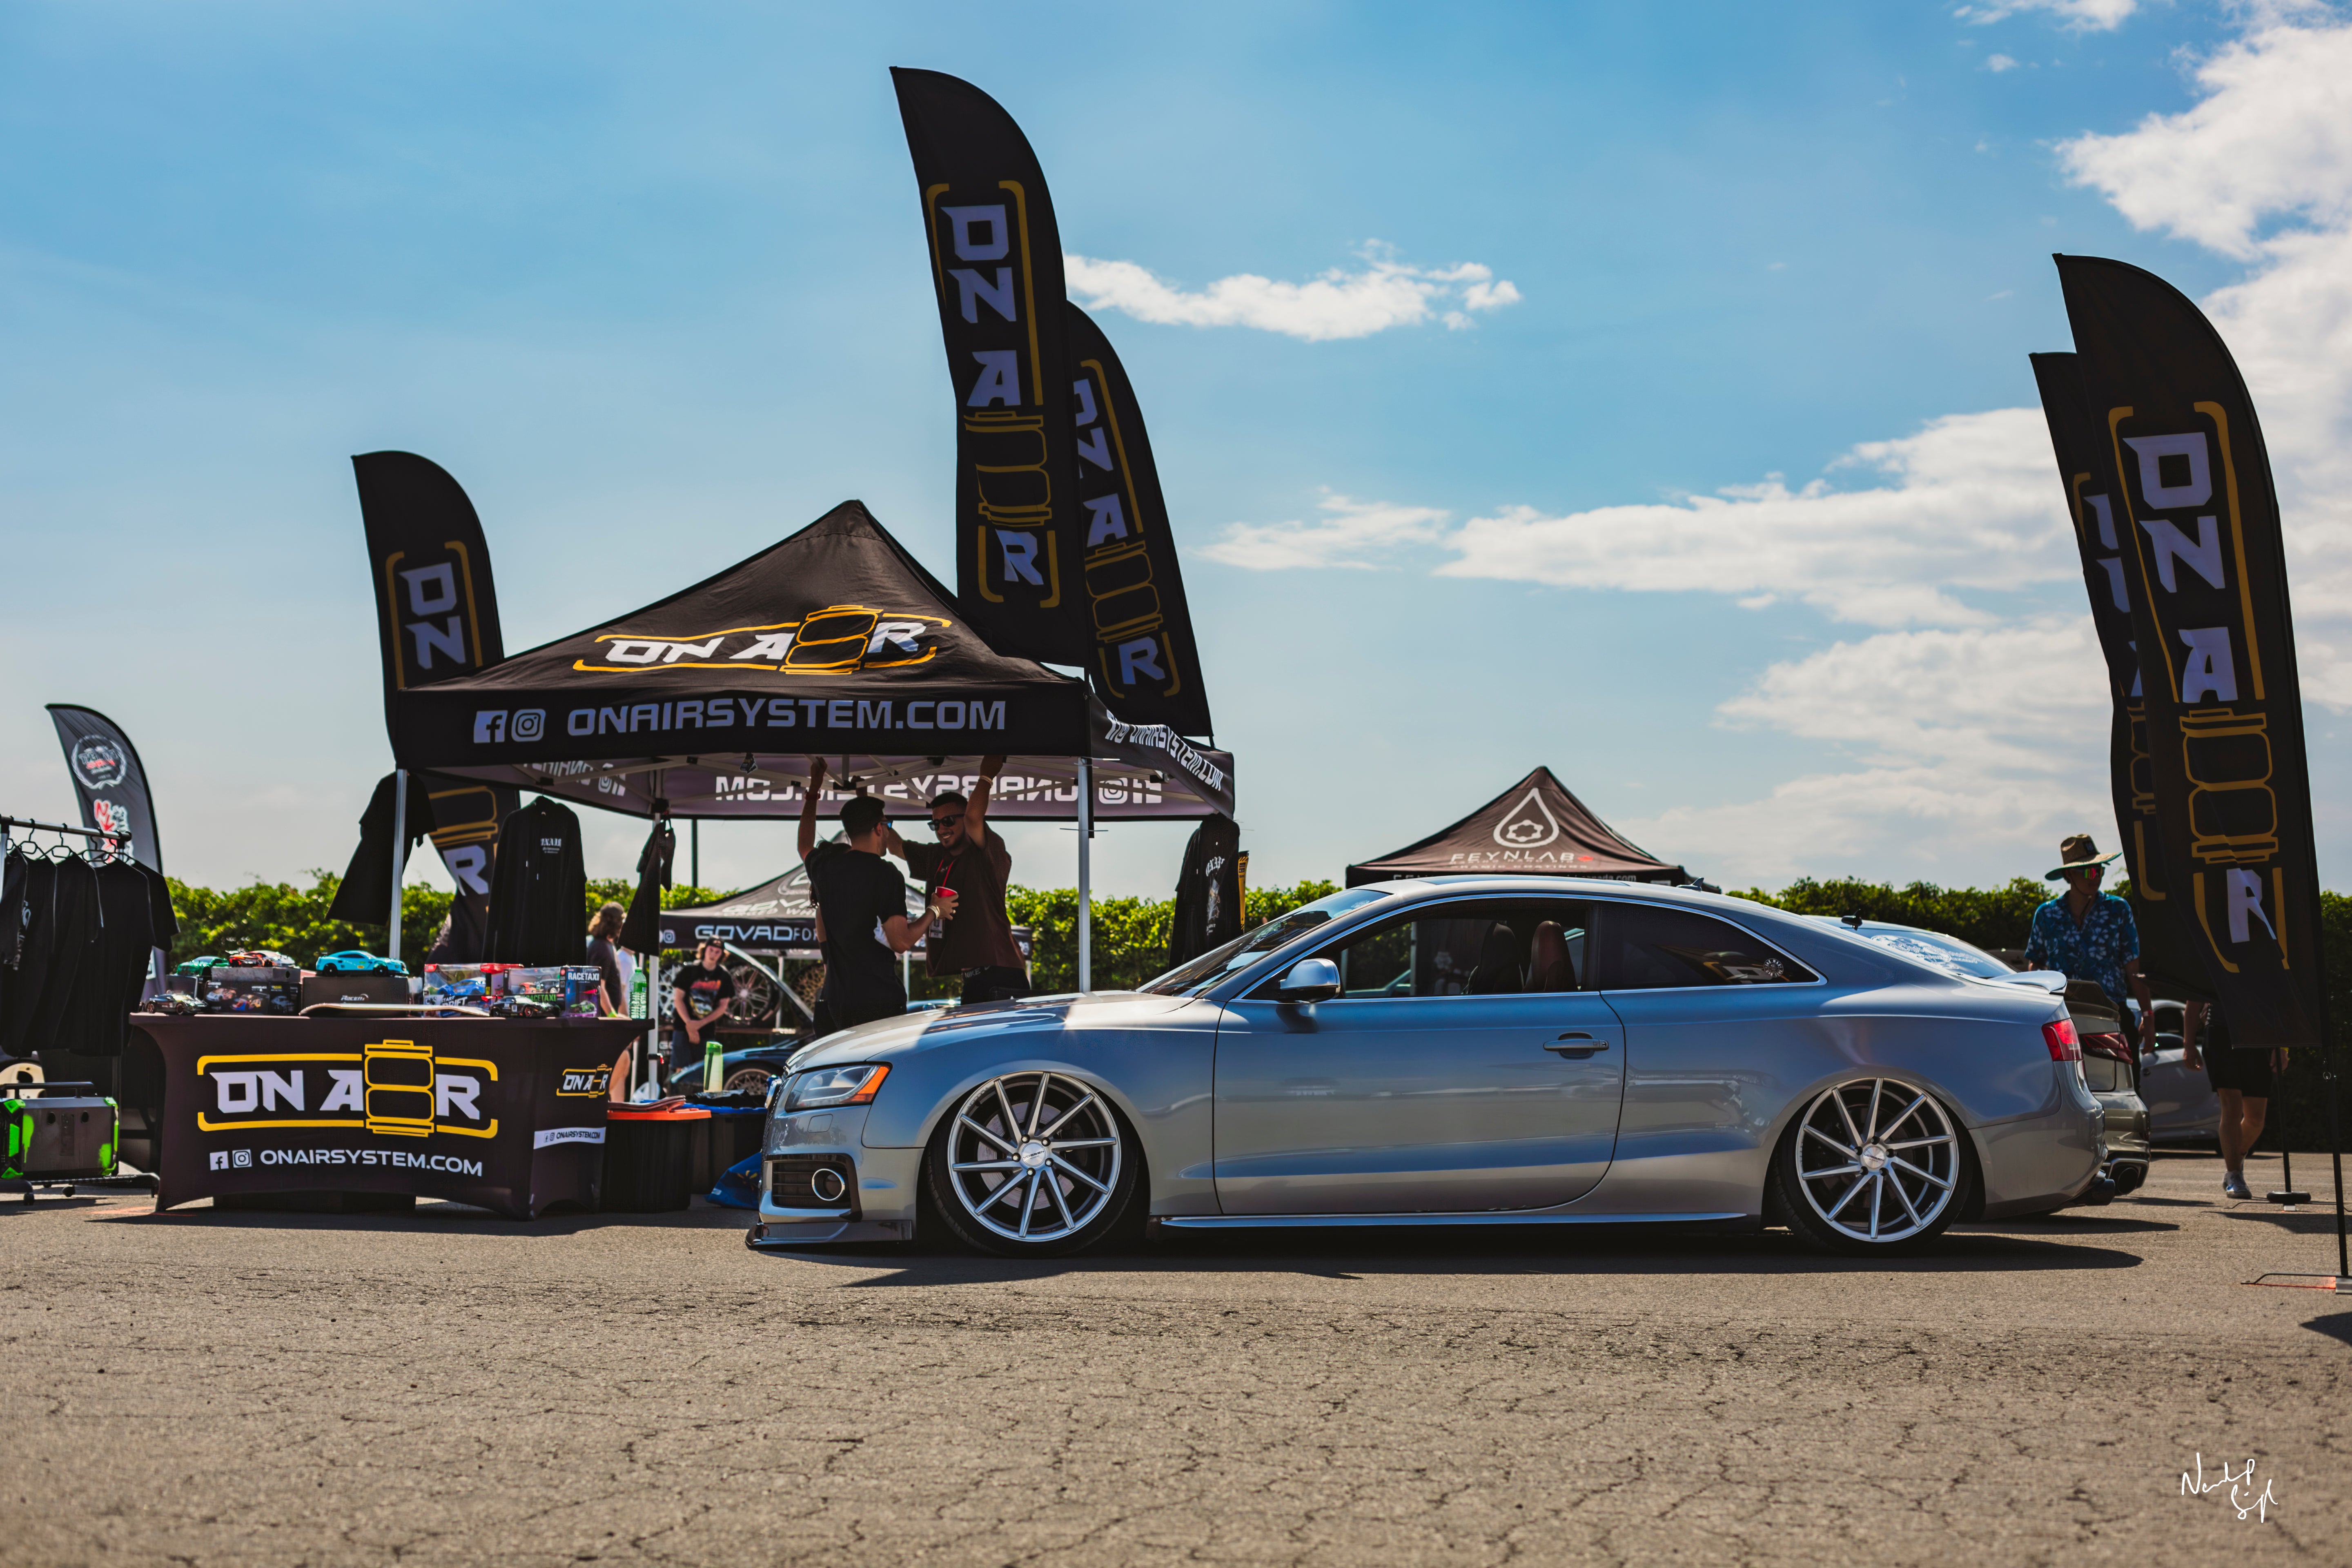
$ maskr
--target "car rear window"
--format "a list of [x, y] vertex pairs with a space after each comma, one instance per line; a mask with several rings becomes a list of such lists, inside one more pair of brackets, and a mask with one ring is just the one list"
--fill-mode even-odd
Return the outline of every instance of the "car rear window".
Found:
[[1603, 991], [1809, 983], [1819, 978], [1806, 967], [1730, 922], [1688, 910], [1650, 905], [1601, 903], [1593, 946], [1596, 983]]

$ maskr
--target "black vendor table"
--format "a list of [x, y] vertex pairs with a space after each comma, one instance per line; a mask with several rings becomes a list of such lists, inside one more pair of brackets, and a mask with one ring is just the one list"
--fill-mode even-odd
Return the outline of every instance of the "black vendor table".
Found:
[[135, 1015], [131, 1021], [160, 1053], [164, 1090], [158, 1159], [159, 1208], [205, 1198], [280, 1194], [366, 1193], [445, 1198], [527, 1219], [562, 1204], [596, 1208], [602, 1173], [609, 1075], [614, 1058], [646, 1026], [636, 1020], [523, 1020], [383, 1016], [299, 1017]]

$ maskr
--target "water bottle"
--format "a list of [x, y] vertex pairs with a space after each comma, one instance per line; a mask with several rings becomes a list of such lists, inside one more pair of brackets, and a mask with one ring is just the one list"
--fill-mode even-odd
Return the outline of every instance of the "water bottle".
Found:
[[640, 965], [632, 975], [627, 1004], [629, 1016], [634, 1019], [643, 1020], [648, 1018], [648, 981], [646, 968]]

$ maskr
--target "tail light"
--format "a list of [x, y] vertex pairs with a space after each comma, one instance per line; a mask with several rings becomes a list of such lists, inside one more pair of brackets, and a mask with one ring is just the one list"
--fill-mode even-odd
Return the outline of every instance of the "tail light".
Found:
[[2079, 1062], [2083, 1058], [2078, 1034], [2071, 1018], [2061, 1018], [2043, 1025], [2042, 1031], [2052, 1060], [2061, 1062]]

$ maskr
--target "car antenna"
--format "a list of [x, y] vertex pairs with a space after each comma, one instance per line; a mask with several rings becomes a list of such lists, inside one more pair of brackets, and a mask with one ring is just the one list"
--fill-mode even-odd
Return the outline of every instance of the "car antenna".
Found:
[[1864, 922], [1865, 918], [1862, 913], [1854, 912], [1840, 917], [1843, 923], [1858, 931]]

